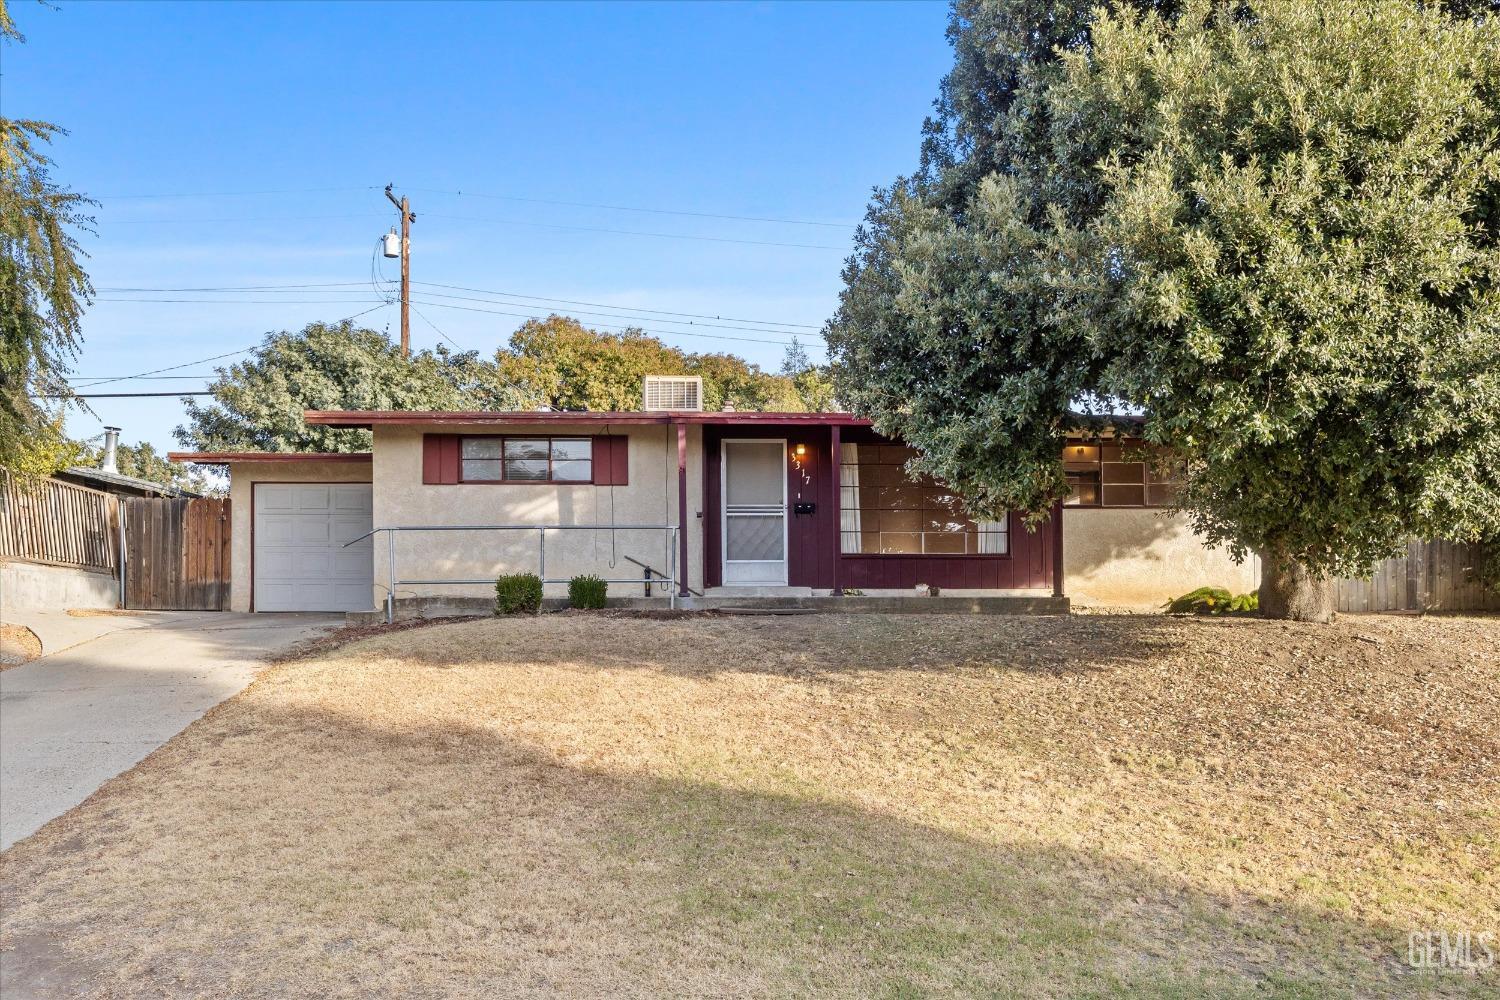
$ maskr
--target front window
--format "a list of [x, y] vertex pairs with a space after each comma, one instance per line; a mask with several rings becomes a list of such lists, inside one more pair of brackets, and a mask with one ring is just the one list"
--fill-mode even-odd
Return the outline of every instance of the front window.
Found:
[[1065, 505], [1088, 507], [1161, 507], [1170, 505], [1176, 495], [1180, 468], [1160, 449], [1133, 439], [1118, 439], [1106, 442], [1068, 442], [1061, 453], [1070, 492]]
[[1008, 553], [1008, 520], [983, 521], [970, 518], [958, 497], [928, 477], [911, 477], [903, 466], [916, 452], [901, 445], [846, 443], [841, 445], [840, 480], [841, 551], [846, 554], [1003, 555]]
[[588, 438], [465, 437], [461, 446], [461, 482], [565, 483], [587, 483], [592, 481], [592, 440]]

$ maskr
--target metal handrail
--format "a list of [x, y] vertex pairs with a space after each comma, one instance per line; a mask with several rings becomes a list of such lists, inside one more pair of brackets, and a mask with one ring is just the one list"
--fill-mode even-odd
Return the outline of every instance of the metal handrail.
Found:
[[[662, 583], [666, 583], [668, 579], [667, 575], [656, 569], [652, 566], [627, 554], [620, 557], [626, 561], [641, 567], [646, 571], [648, 581], [653, 581], [659, 578]], [[684, 584], [681, 588], [686, 593], [703, 598], [703, 593]], [[649, 596], [650, 584], [647, 584], [647, 596]]]
[[[397, 587], [403, 585], [470, 585], [492, 583], [492, 579], [402, 579], [397, 575], [395, 537], [400, 532], [445, 531], [536, 531], [538, 539], [538, 576], [543, 584], [568, 582], [566, 578], [547, 578], [546, 573], [546, 532], [551, 531], [603, 531], [656, 530], [665, 532], [665, 556], [669, 572], [663, 575], [647, 566], [646, 578], [618, 579], [604, 579], [605, 583], [650, 585], [654, 580], [665, 578], [669, 585], [669, 606], [674, 609], [677, 595], [679, 567], [677, 563], [679, 526], [668, 524], [618, 524], [604, 525], [523, 524], [519, 525], [405, 525], [376, 527], [341, 546], [345, 548], [386, 531], [388, 554], [388, 579], [386, 602], [387, 623], [394, 622], [394, 601]], [[645, 566], [639, 561], [626, 556], [628, 561]]]

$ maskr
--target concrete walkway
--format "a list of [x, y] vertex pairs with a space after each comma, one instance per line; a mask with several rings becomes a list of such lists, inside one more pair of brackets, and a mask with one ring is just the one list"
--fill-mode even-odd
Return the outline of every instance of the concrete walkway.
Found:
[[338, 615], [159, 612], [147, 615], [109, 616], [42, 621], [23, 613], [7, 616], [43, 635], [44, 655], [29, 663], [0, 671], [0, 850], [5, 848], [82, 802], [107, 780], [127, 770], [218, 703], [245, 688], [268, 655], [344, 622]]

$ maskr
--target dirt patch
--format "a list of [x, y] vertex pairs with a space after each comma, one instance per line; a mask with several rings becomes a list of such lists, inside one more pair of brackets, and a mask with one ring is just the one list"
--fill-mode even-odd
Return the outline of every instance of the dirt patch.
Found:
[[126, 609], [68, 609], [65, 613], [72, 617], [86, 618], [93, 617], [138, 617], [152, 613]]
[[391, 624], [381, 623], [343, 626], [310, 638], [285, 649], [269, 658], [271, 663], [285, 663], [316, 658], [330, 653], [352, 643], [413, 630], [445, 625], [454, 625], [479, 619], [484, 616], [454, 616], [427, 619], [422, 618], [399, 621]]
[[0, 624], [0, 670], [23, 664], [39, 657], [42, 653], [42, 645], [35, 633], [25, 626], [10, 624]]
[[84, 995], [453, 996], [542, 995], [1471, 996], [1494, 992], [1496, 974], [1423, 973], [1406, 966], [1408, 934], [1422, 930], [1500, 932], [1500, 659], [1493, 618], [1346, 618], [1330, 626], [1132, 616], [1028, 618], [929, 615], [642, 619], [607, 612], [376, 626], [326, 637], [343, 643], [264, 672], [256, 682], [72, 813], [0, 856], [6, 898], [0, 944], [46, 939], [105, 968]]

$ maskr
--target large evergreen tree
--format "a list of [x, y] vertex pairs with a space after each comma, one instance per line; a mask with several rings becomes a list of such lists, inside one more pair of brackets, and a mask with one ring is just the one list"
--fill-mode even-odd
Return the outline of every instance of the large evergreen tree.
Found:
[[1181, 505], [1207, 540], [1263, 556], [1262, 608], [1269, 614], [1320, 620], [1332, 616], [1330, 575], [1364, 572], [1414, 533], [1475, 540], [1500, 525], [1500, 305], [1495, 207], [1500, 189], [1500, 26], [1408, 0], [1121, 4], [1095, 9], [1063, 0], [966, 0], [955, 6], [951, 30], [957, 58], [924, 143], [922, 171], [877, 194], [845, 275], [847, 286], [829, 334], [841, 398], [922, 449], [924, 468], [967, 494], [974, 509], [1044, 511], [1066, 491], [1058, 450], [1075, 408], [1143, 410], [1145, 438], [1177, 449], [1187, 463]]

